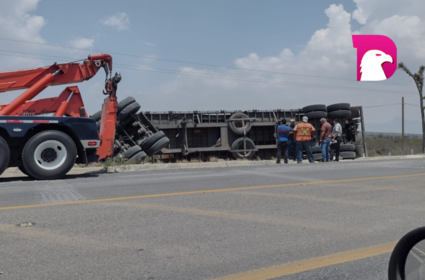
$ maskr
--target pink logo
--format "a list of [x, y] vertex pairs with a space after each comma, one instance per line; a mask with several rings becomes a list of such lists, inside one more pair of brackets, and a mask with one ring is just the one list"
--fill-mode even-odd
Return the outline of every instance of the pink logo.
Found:
[[388, 37], [381, 35], [352, 35], [353, 45], [357, 50], [357, 81], [379, 81], [389, 79], [395, 72], [397, 68], [397, 49], [395, 43]]

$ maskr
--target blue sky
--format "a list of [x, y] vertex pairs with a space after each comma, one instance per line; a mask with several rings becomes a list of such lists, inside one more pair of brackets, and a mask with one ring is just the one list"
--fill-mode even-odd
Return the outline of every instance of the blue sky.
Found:
[[[64, 45], [73, 35], [97, 39], [97, 47], [113, 51], [121, 51], [144, 54], [156, 53], [161, 56], [185, 60], [228, 65], [236, 57], [244, 56], [253, 51], [267, 56], [277, 54], [284, 46], [295, 50], [303, 47], [311, 35], [320, 27], [325, 27], [328, 20], [323, 11], [336, 1], [290, 1], [272, 0], [268, 1], [240, 0], [216, 0], [212, 1], [200, 0], [118, 1], [105, 0], [101, 1], [83, 1], [79, 0], [58, 2], [54, 0], [42, 0], [36, 13], [44, 16], [49, 22], [41, 33], [46, 38]], [[115, 32], [97, 21], [120, 12], [125, 12], [131, 21], [130, 29], [123, 32]], [[351, 1], [339, 1], [347, 11], [353, 11], [356, 5]], [[155, 44], [155, 48], [142, 44], [149, 41]]]
[[[49, 22], [40, 33], [49, 42], [62, 45], [68, 45], [71, 39], [81, 37], [96, 39], [94, 48], [103, 51], [137, 54], [143, 56], [155, 55], [159, 57], [185, 61], [228, 66], [234, 66], [234, 58], [243, 57], [254, 51], [263, 56], [272, 56], [281, 51], [284, 46], [296, 52], [303, 48], [309, 37], [320, 27], [325, 27], [329, 18], [322, 11], [336, 1], [284, 1], [276, 0], [266, 1], [240, 0], [228, 1], [224, 0], [204, 1], [195, 0], [125, 1], [118, 2], [109, 0], [100, 1], [65, 1], [41, 0], [36, 13], [43, 16]], [[139, 77], [139, 81], [143, 81], [143, 88], [153, 89], [159, 83], [171, 77], [167, 74], [126, 70], [115, 68], [132, 78]], [[98, 21], [121, 12], [126, 13], [130, 21], [129, 29], [120, 31], [116, 30], [102, 24]], [[178, 68], [188, 64], [154, 60], [152, 64], [159, 68]], [[114, 55], [114, 61], [133, 65], [144, 60]], [[351, 11], [355, 9], [353, 1], [342, 1], [344, 7]]]
[[[144, 111], [199, 110], [291, 109], [317, 103], [330, 104], [342, 102], [365, 106], [396, 104], [404, 95], [407, 103], [418, 104], [418, 98], [411, 79], [399, 70], [389, 81], [370, 83], [356, 83], [355, 68], [356, 51], [352, 46], [351, 37], [352, 33], [388, 35], [398, 46], [399, 61], [403, 61], [414, 71], [425, 62], [425, 51], [420, 48], [425, 42], [424, 16], [419, 12], [425, 10], [425, 1], [415, 0], [403, 2], [392, 0], [329, 0], [291, 1], [215, 0], [105, 1], [5, 0], [0, 16], [0, 38], [29, 41], [111, 52], [115, 63], [131, 65], [149, 70], [159, 68], [182, 72], [170, 74], [133, 70], [115, 66], [114, 70], [122, 73], [123, 79], [119, 87], [120, 99], [132, 94], [141, 104]], [[51, 64], [54, 59], [42, 55], [53, 55], [71, 59], [84, 58], [95, 51], [75, 50], [0, 40], [2, 50], [32, 53], [33, 59], [10, 57], [0, 50], [0, 70], [11, 70]], [[400, 118], [399, 105], [366, 109], [366, 128], [399, 131], [401, 126], [391, 124]], [[103, 97], [101, 91], [105, 74], [100, 72], [93, 79], [78, 85], [83, 92], [88, 112], [93, 113], [100, 108]], [[406, 113], [406, 119], [415, 125], [407, 132], [420, 132], [419, 109], [411, 105]], [[241, 70], [246, 69], [331, 77], [335, 79], [324, 79], [302, 76]], [[38, 97], [54, 96], [63, 89], [56, 87], [47, 90]], [[191, 64], [186, 62], [231, 66], [237, 69], [228, 69]], [[10, 102], [16, 95], [16, 93], [2, 93], [2, 103]], [[241, 80], [265, 79], [271, 82], [261, 83]], [[135, 54], [141, 57], [126, 57], [115, 53]], [[184, 62], [177, 63], [157, 59], [166, 58]]]

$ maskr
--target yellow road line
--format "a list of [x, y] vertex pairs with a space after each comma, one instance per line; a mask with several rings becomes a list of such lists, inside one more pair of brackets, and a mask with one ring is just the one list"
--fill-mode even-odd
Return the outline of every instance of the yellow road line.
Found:
[[226, 276], [212, 279], [210, 280], [266, 280], [302, 272], [348, 262], [367, 258], [386, 253], [390, 253], [394, 248], [397, 242], [392, 242], [354, 250], [305, 260], [274, 266]]
[[355, 193], [374, 192], [383, 191], [394, 191], [398, 192], [417, 193], [423, 193], [423, 189], [416, 189], [423, 187], [423, 183], [422, 183], [415, 185], [410, 185], [396, 186], [392, 186], [372, 187], [367, 187], [351, 190], [350, 191], [350, 192]]
[[425, 212], [425, 207], [406, 206], [402, 205], [398, 206], [391, 203], [384, 204], [377, 201], [370, 202], [372, 201], [353, 200], [337, 198], [327, 197], [322, 197], [310, 195], [302, 195], [286, 193], [261, 192], [251, 191], [239, 191], [234, 193], [240, 195], [264, 196], [278, 198], [276, 199], [285, 198], [299, 200], [305, 200], [313, 202], [320, 202], [340, 204], [344, 205], [353, 206], [359, 206], [381, 208], [387, 209], [404, 210]]
[[415, 174], [397, 175], [376, 177], [362, 178], [346, 179], [323, 181], [294, 183], [271, 185], [258, 186], [244, 187], [228, 188], [222, 189], [204, 190], [183, 192], [172, 193], [168, 193], [145, 195], [122, 197], [107, 198], [87, 200], [52, 203], [41, 204], [0, 207], [0, 211], [3, 210], [7, 210], [22, 209], [44, 207], [56, 206], [73, 205], [89, 203], [93, 203], [113, 201], [136, 199], [148, 198], [161, 197], [184, 195], [207, 193], [213, 193], [234, 191], [243, 190], [261, 189], [281, 187], [300, 186], [323, 184], [339, 183], [344, 182], [353, 182], [360, 181], [377, 180], [390, 179], [411, 177], [418, 176], [425, 176], [425, 173], [417, 173]]

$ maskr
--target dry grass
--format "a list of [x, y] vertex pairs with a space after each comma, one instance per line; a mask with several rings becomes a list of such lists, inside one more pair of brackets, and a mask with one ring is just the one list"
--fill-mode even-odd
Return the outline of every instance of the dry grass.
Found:
[[209, 157], [209, 162], [218, 162], [218, 158], [213, 156], [214, 157]]
[[[404, 154], [402, 153], [401, 136], [390, 136], [381, 134], [376, 136], [366, 138], [366, 143], [368, 151], [368, 155], [371, 157], [376, 156], [387, 156], [390, 151], [392, 156]], [[405, 136], [405, 154], [409, 155], [412, 154], [412, 149], [414, 154], [421, 154], [421, 149], [422, 139], [417, 137], [411, 137]], [[359, 139], [359, 143], [362, 141]]]

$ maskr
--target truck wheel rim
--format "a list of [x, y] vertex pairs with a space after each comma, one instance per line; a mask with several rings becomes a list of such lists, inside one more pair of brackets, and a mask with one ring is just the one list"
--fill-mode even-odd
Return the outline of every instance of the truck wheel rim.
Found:
[[41, 168], [47, 170], [52, 170], [57, 168], [61, 166], [65, 161], [67, 157], [67, 151], [65, 147], [61, 142], [54, 140], [50, 140], [40, 143], [35, 150], [34, 155], [34, 159], [37, 165]]
[[243, 116], [239, 116], [235, 118], [233, 122], [236, 129], [241, 130], [242, 130], [247, 127], [247, 120], [244, 121], [242, 120]]

